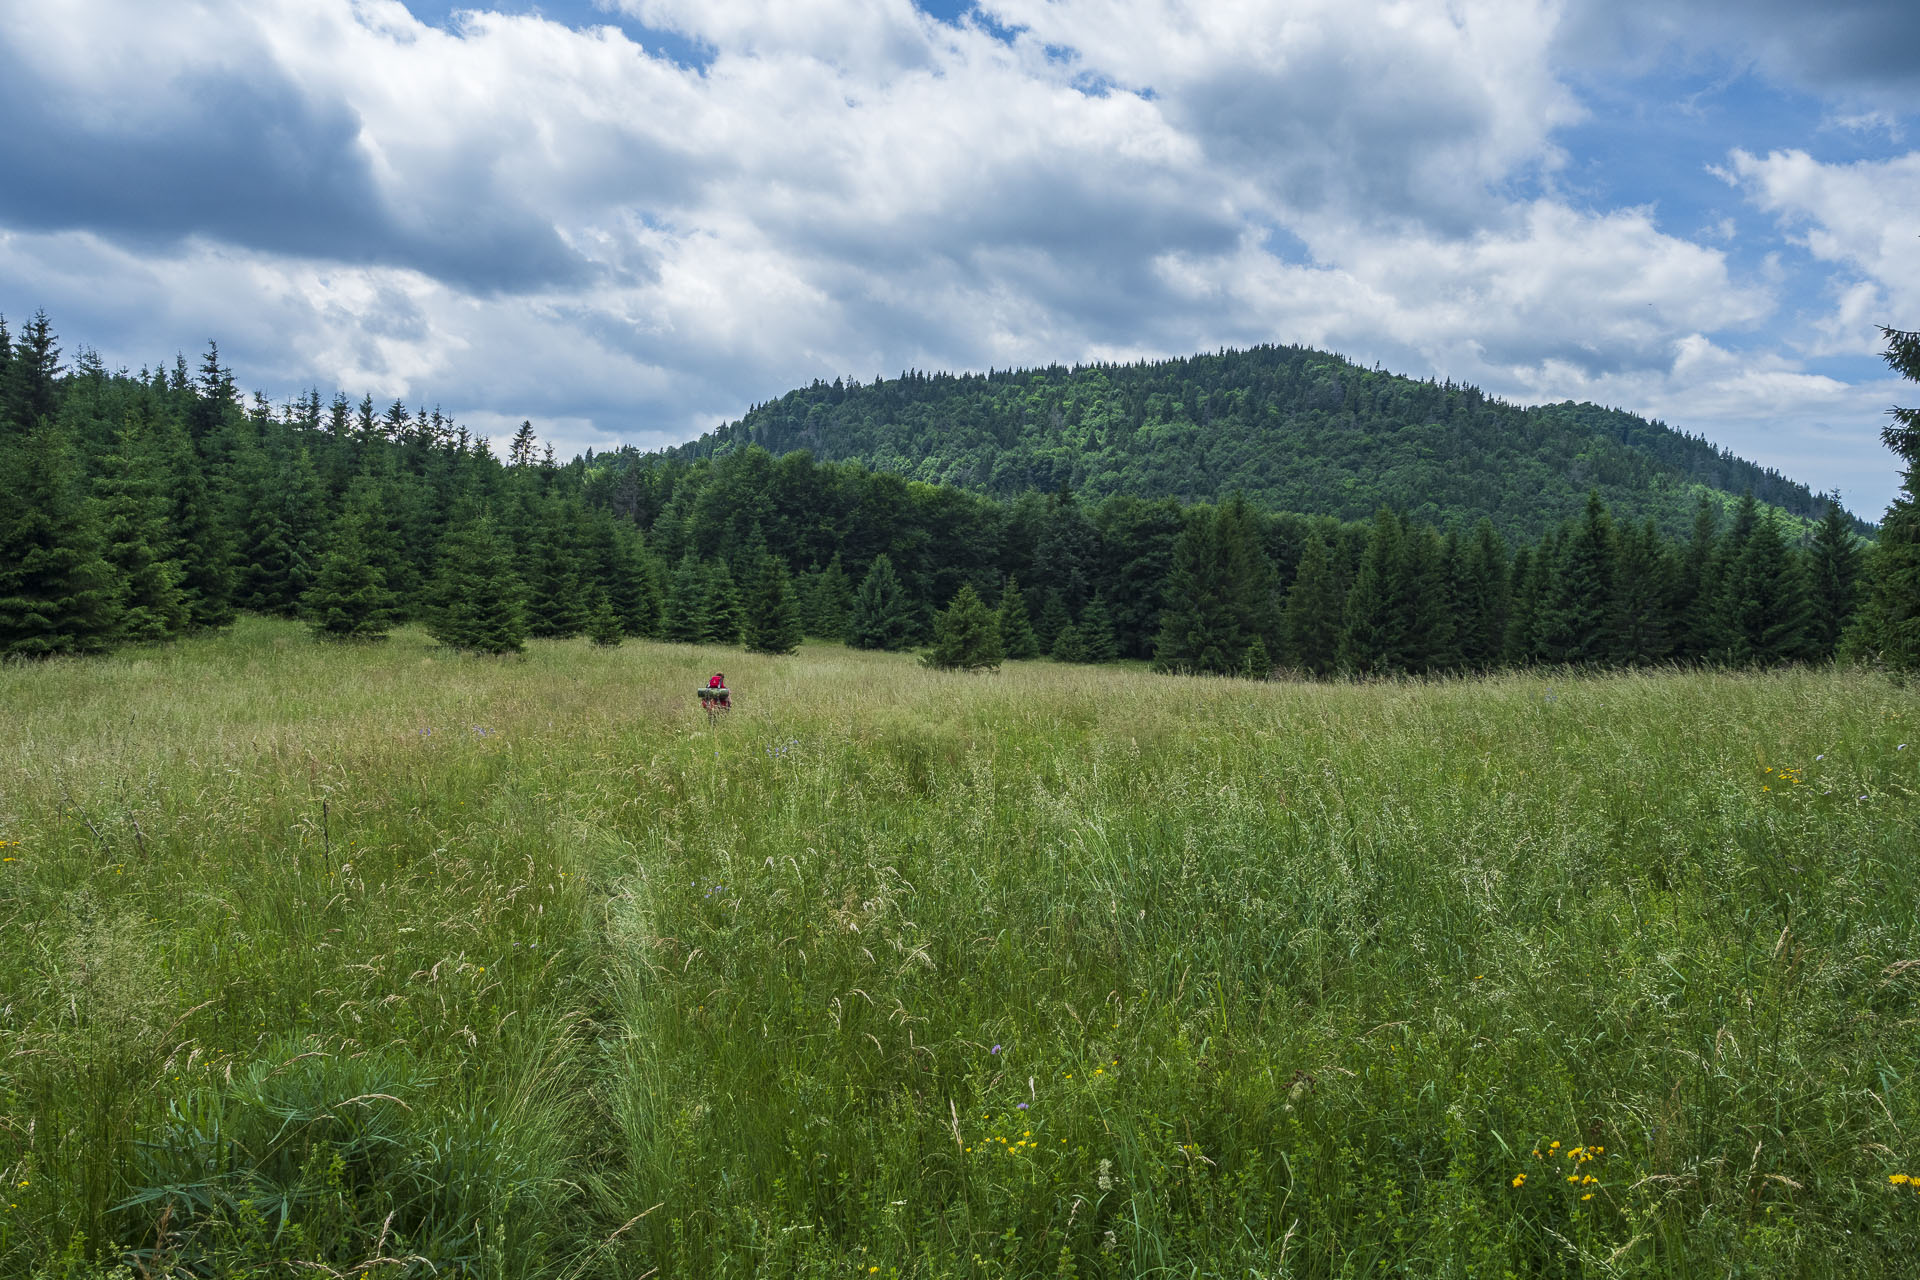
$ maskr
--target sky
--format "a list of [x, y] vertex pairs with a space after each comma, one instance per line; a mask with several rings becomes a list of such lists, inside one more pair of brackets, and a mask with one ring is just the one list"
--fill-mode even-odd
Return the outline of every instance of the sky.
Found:
[[134, 370], [218, 345], [242, 387], [285, 401], [309, 387], [440, 409], [498, 439], [527, 417], [560, 454], [682, 442], [812, 379], [1164, 357], [1267, 342], [1320, 346], [1396, 372], [1464, 381], [1521, 404], [1581, 399], [1643, 413], [1773, 467], [1876, 519], [1899, 485], [1897, 461], [1877, 440], [1888, 405], [1920, 401], [1882, 362], [1880, 325], [1920, 329], [1920, 5], [1908, 0], [981, 0], [176, 0], [0, 0], [0, 313], [15, 323], [44, 308], [64, 344]]

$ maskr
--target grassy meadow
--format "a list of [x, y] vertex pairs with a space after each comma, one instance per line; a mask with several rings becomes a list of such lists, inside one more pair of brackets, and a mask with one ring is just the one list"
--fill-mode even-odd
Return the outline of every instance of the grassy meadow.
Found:
[[[1364, 686], [1256, 684], [1036, 663], [968, 677], [828, 645], [777, 660], [681, 645], [538, 643], [519, 661], [453, 656], [409, 630], [376, 647], [323, 646], [294, 625], [249, 619], [229, 633], [103, 659], [0, 667], [0, 1276], [725, 1277], [1905, 1276], [1919, 1248], [1920, 1062], [1920, 699], [1873, 676], [1828, 672], [1531, 677]], [[739, 691], [732, 715], [710, 725], [692, 691], [717, 666]]]

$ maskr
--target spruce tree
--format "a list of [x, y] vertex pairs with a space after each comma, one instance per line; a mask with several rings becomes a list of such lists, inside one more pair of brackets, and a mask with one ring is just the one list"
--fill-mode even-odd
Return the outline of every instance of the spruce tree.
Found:
[[1059, 629], [1049, 656], [1055, 661], [1066, 663], [1085, 663], [1089, 661], [1088, 649], [1076, 625], [1069, 623]]
[[1660, 534], [1652, 516], [1636, 529], [1630, 527], [1621, 535], [1618, 587], [1619, 659], [1624, 662], [1643, 665], [1663, 662], [1672, 655], [1676, 623], [1672, 608], [1680, 568], [1669, 546]]
[[743, 612], [737, 585], [726, 561], [716, 557], [705, 566], [705, 596], [706, 608], [701, 639], [704, 643], [733, 644], [740, 642]]
[[763, 553], [745, 601], [743, 627], [743, 638], [746, 649], [754, 652], [778, 655], [790, 654], [798, 649], [802, 635], [797, 606], [786, 564], [770, 554]]
[[593, 594], [594, 602], [587, 618], [586, 633], [593, 646], [604, 648], [616, 648], [622, 642], [624, 631], [622, 620], [614, 608], [608, 595], [604, 590], [596, 588]]
[[1814, 533], [1808, 561], [1811, 611], [1808, 634], [1809, 655], [1817, 660], [1833, 657], [1858, 605], [1861, 559], [1851, 520], [1835, 498], [1830, 499], [1824, 519]]
[[120, 585], [120, 637], [131, 642], [152, 642], [184, 630], [188, 619], [187, 602], [178, 582], [180, 566], [173, 556], [166, 525], [165, 467], [146, 430], [129, 415], [116, 437], [114, 452], [101, 459], [94, 489], [105, 546], [105, 559], [113, 567]]
[[1486, 672], [1499, 665], [1504, 657], [1512, 599], [1511, 567], [1506, 545], [1487, 518], [1480, 519], [1463, 551], [1463, 565], [1456, 592], [1457, 647], [1463, 664], [1470, 670]]
[[1270, 650], [1282, 643], [1281, 610], [1277, 573], [1263, 545], [1259, 517], [1243, 494], [1237, 492], [1218, 510], [1216, 534], [1225, 563], [1225, 573], [1239, 629], [1246, 637], [1261, 637]]
[[305, 449], [290, 454], [277, 446], [272, 449], [252, 449], [243, 462], [239, 495], [244, 515], [238, 561], [237, 604], [251, 612], [294, 617], [317, 569], [324, 538], [325, 505], [317, 474]]
[[997, 627], [1005, 659], [1022, 660], [1039, 657], [1040, 650], [1029, 616], [1025, 598], [1014, 578], [1010, 576], [1002, 592], [1000, 605], [996, 615]]
[[1559, 538], [1557, 532], [1549, 531], [1536, 545], [1516, 553], [1513, 572], [1514, 590], [1508, 633], [1508, 663], [1525, 665], [1544, 661], [1544, 654], [1540, 636], [1543, 612], [1558, 560]]
[[1722, 588], [1722, 624], [1727, 640], [1727, 658], [1733, 662], [1767, 665], [1800, 660], [1808, 655], [1807, 629], [1811, 613], [1805, 576], [1794, 552], [1786, 543], [1771, 507], [1757, 518], [1750, 534], [1742, 539], [1739, 556], [1728, 566]]
[[1753, 660], [1748, 644], [1747, 621], [1759, 608], [1758, 602], [1748, 597], [1754, 584], [1738, 570], [1748, 560], [1747, 548], [1760, 524], [1759, 506], [1753, 494], [1747, 491], [1738, 502], [1726, 536], [1720, 541], [1712, 571], [1714, 590], [1705, 633], [1709, 645], [1704, 655], [1707, 660], [1718, 663], [1745, 663]]
[[1445, 668], [1452, 664], [1454, 651], [1446, 563], [1440, 540], [1430, 526], [1403, 527], [1389, 580], [1390, 608], [1395, 617], [1391, 630], [1394, 640], [1386, 658], [1389, 669], [1418, 675]]
[[663, 608], [661, 635], [664, 640], [682, 643], [702, 643], [707, 633], [708, 593], [706, 570], [692, 550], [688, 550], [682, 557], [674, 573]]
[[1050, 654], [1061, 631], [1072, 622], [1064, 594], [1059, 588], [1045, 590], [1042, 609], [1034, 626], [1036, 639], [1041, 648]]
[[1175, 540], [1154, 653], [1154, 668], [1161, 671], [1223, 675], [1237, 671], [1249, 639], [1243, 627], [1215, 512], [1202, 506], [1189, 513], [1187, 526]]
[[963, 584], [947, 609], [940, 612], [935, 619], [931, 650], [922, 657], [923, 664], [937, 669], [971, 671], [996, 669], [1003, 657], [997, 618], [994, 612], [988, 610], [970, 584]]
[[897, 650], [907, 646], [913, 630], [911, 605], [887, 555], [883, 554], [876, 557], [857, 594], [848, 629], [848, 642], [852, 647], [873, 650]]
[[1340, 665], [1353, 673], [1370, 674], [1393, 670], [1394, 657], [1401, 651], [1402, 612], [1394, 596], [1394, 584], [1403, 560], [1400, 545], [1404, 530], [1393, 512], [1383, 507], [1377, 512], [1360, 565], [1344, 603], [1343, 627], [1339, 651]]
[[1674, 656], [1687, 661], [1705, 661], [1722, 647], [1718, 622], [1719, 592], [1719, 568], [1722, 560], [1720, 526], [1722, 512], [1720, 504], [1710, 493], [1702, 492], [1696, 505], [1690, 539], [1682, 555], [1675, 595], [1677, 616]]
[[302, 600], [302, 611], [316, 635], [327, 640], [385, 640], [393, 622], [395, 595], [387, 588], [385, 572], [376, 564], [367, 534], [367, 515], [351, 509], [340, 519], [314, 581]]
[[621, 622], [623, 634], [630, 637], [651, 637], [660, 634], [662, 622], [663, 594], [660, 578], [660, 567], [642, 535], [636, 530], [622, 526], [619, 535], [614, 584], [609, 588], [610, 602]]
[[539, 638], [566, 638], [580, 634], [588, 620], [581, 598], [582, 584], [567, 539], [556, 523], [542, 530], [527, 583], [526, 608], [530, 635]]
[[1288, 664], [1318, 678], [1333, 672], [1338, 658], [1342, 601], [1338, 594], [1331, 559], [1324, 539], [1317, 533], [1311, 533], [1305, 542], [1283, 615], [1284, 651]]
[[233, 540], [207, 482], [202, 458], [185, 430], [176, 423], [168, 426], [161, 447], [167, 458], [169, 525], [179, 569], [178, 580], [188, 611], [188, 626], [195, 631], [223, 627], [233, 622], [235, 582]]
[[110, 647], [118, 631], [120, 584], [100, 552], [100, 534], [92, 512], [79, 493], [75, 463], [63, 432], [44, 421], [16, 442], [0, 442], [0, 472], [9, 478], [9, 502], [0, 505], [0, 657], [39, 657], [100, 652]]
[[837, 551], [812, 585], [809, 597], [808, 633], [820, 638], [844, 642], [853, 608], [854, 592], [842, 565], [840, 556]]
[[1264, 641], [1257, 634], [1249, 645], [1243, 657], [1240, 674], [1244, 679], [1264, 681], [1271, 678], [1274, 665]]
[[1076, 626], [1087, 655], [1086, 661], [1093, 663], [1113, 662], [1119, 657], [1111, 614], [1102, 595], [1096, 592], [1086, 605]]
[[1585, 665], [1611, 663], [1620, 651], [1617, 592], [1619, 560], [1618, 539], [1610, 515], [1597, 492], [1590, 489], [1583, 518], [1567, 529], [1546, 595], [1540, 603], [1536, 634], [1540, 656], [1549, 662]]
[[443, 539], [435, 609], [429, 623], [429, 633], [442, 644], [459, 649], [496, 654], [522, 651], [528, 633], [523, 606], [523, 591], [510, 550], [491, 516], [483, 513], [458, 526]]

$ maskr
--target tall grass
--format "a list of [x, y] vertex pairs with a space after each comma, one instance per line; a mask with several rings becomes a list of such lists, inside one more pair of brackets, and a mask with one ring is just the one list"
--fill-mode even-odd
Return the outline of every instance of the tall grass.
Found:
[[[798, 1276], [1906, 1275], [1920, 1239], [1917, 1175], [1920, 852], [1914, 697], [1865, 676], [1674, 674], [1362, 686], [1259, 685], [1030, 663], [974, 678], [829, 646], [774, 660], [667, 645], [544, 644], [507, 663], [446, 655], [412, 632], [372, 649], [316, 645], [294, 627], [252, 620], [226, 635], [100, 660], [1, 669], [0, 855], [0, 1174], [0, 1275], [93, 1276], [121, 1262], [149, 1275]], [[732, 715], [708, 723], [691, 690], [717, 664], [740, 690]]]

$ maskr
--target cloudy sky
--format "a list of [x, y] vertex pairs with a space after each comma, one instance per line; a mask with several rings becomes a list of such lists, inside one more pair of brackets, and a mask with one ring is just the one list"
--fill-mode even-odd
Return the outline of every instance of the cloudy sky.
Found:
[[1888, 404], [1920, 399], [1879, 361], [1878, 323], [1920, 329], [1920, 5], [1902, 0], [1100, 0], [405, 0], [0, 0], [0, 312], [16, 321], [43, 307], [65, 340], [135, 369], [217, 340], [243, 385], [281, 400], [310, 385], [441, 407], [486, 434], [529, 418], [562, 451], [682, 441], [814, 377], [1162, 356], [1265, 341], [1309, 343], [1401, 372], [1467, 380], [1521, 403], [1580, 398], [1640, 411], [1764, 461], [1877, 517], [1898, 481], [1876, 434]]

